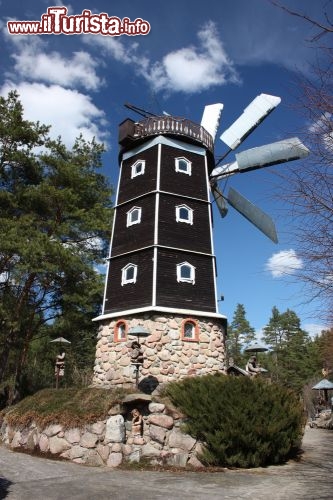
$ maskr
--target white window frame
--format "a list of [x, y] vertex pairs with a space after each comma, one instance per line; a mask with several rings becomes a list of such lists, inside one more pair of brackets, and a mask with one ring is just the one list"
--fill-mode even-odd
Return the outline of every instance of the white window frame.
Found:
[[[132, 284], [136, 283], [137, 275], [137, 265], [130, 263], [123, 268], [122, 269], [122, 277], [121, 284], [122, 286], [127, 284], [134, 283]], [[131, 278], [127, 278], [127, 273], [130, 268], [133, 268], [133, 277]]]
[[[143, 175], [145, 171], [145, 160], [137, 160], [131, 167], [131, 178], [134, 178], [140, 175]], [[141, 164], [141, 168], [138, 172], [137, 169], [137, 168], [140, 163]]]
[[[176, 206], [176, 221], [179, 222], [187, 223], [191, 225], [193, 225], [193, 209], [184, 204]], [[186, 219], [182, 218], [181, 215], [181, 211], [182, 209], [186, 209], [188, 213], [188, 218]]]
[[[188, 262], [184, 262], [177, 265], [177, 281], [180, 282], [185, 282], [190, 283], [194, 285], [195, 283], [195, 270], [196, 268], [189, 263]], [[182, 276], [182, 268], [185, 266], [190, 268], [190, 276], [189, 278], [185, 277]]]
[[[192, 172], [192, 162], [187, 159], [184, 157], [179, 157], [175, 159], [175, 168], [176, 172], [182, 173], [191, 176]], [[186, 170], [180, 168], [181, 161], [186, 163]]]
[[[127, 227], [137, 224], [140, 224], [141, 222], [142, 208], [140, 207], [134, 206], [136, 207], [132, 207], [127, 213]], [[138, 217], [136, 220], [132, 220], [132, 216], [135, 211], [138, 211]]]

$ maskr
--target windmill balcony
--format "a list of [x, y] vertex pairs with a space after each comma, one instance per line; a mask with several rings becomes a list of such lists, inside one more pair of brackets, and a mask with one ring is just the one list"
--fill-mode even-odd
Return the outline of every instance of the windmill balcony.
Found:
[[207, 148], [212, 154], [214, 150], [214, 145], [212, 136], [200, 125], [195, 123], [190, 120], [183, 118], [168, 116], [153, 117], [149, 117], [139, 122], [135, 122], [128, 119], [121, 123], [119, 129], [119, 144], [126, 149], [133, 146], [133, 141], [139, 141], [145, 139], [150, 136], [164, 135], [173, 136], [181, 136], [183, 140], [196, 143]]

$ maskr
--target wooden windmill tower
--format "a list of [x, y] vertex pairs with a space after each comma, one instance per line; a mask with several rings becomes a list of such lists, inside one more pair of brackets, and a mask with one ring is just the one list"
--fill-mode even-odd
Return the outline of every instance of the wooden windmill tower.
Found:
[[[218, 312], [215, 259], [212, 235], [212, 216], [210, 198], [211, 191], [221, 212], [225, 214], [227, 201], [270, 237], [276, 241], [274, 225], [269, 218], [263, 220], [262, 211], [251, 205], [235, 191], [227, 199], [218, 189], [217, 180], [240, 169], [237, 161], [224, 167], [216, 166], [214, 155], [214, 140], [218, 126], [222, 104], [206, 106], [201, 125], [186, 119], [169, 116], [155, 116], [133, 106], [127, 106], [143, 115], [140, 121], [126, 120], [119, 125], [120, 169], [115, 207], [113, 227], [102, 314], [96, 319], [100, 324], [94, 373], [94, 386], [132, 385], [140, 377], [140, 384], [151, 386], [192, 375], [220, 372], [224, 369], [224, 349], [226, 330], [226, 317]], [[135, 353], [140, 343], [140, 361], [136, 362]], [[268, 165], [274, 163], [270, 152]], [[251, 168], [266, 166], [262, 164]]]

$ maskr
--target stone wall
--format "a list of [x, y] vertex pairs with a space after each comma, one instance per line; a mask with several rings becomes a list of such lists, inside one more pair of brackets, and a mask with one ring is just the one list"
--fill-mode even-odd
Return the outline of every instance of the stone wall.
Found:
[[[202, 448], [201, 444], [191, 437], [181, 431], [182, 417], [178, 412], [167, 409], [163, 403], [152, 402], [150, 396], [140, 395], [130, 395], [120, 408], [119, 404], [110, 410], [108, 418], [80, 428], [65, 429], [62, 425], [54, 424], [42, 429], [34, 423], [26, 427], [16, 428], [12, 427], [4, 421], [1, 427], [1, 440], [8, 446], [15, 449], [22, 448], [31, 452], [37, 450], [42, 453], [49, 454], [86, 465], [116, 467], [125, 462], [138, 462], [144, 459], [150, 463], [162, 465], [203, 467], [196, 455]], [[132, 408], [139, 408], [143, 419], [142, 433], [134, 435], [132, 431]]]
[[[225, 328], [222, 320], [209, 318], [194, 318], [197, 329], [197, 340], [187, 340], [183, 338], [182, 331], [183, 323], [187, 316], [173, 315], [153, 316], [148, 314], [132, 316], [125, 319], [127, 331], [136, 326], [142, 326], [151, 333], [148, 337], [144, 337], [139, 339], [142, 346], [144, 359], [143, 365], [140, 369], [140, 383], [144, 386], [145, 382], [159, 384], [181, 379], [188, 376], [199, 375], [224, 371], [225, 365]], [[116, 341], [115, 334], [115, 328], [121, 317], [101, 323], [98, 338], [94, 371], [93, 385], [99, 387], [108, 387], [120, 385], [133, 385], [135, 381], [135, 368], [131, 363], [130, 351], [132, 342], [137, 338], [127, 334], [125, 341]]]

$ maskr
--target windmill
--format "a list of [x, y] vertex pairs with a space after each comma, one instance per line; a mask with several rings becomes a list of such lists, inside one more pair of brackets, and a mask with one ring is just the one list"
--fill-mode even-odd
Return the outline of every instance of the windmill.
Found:
[[[211, 191], [221, 216], [226, 217], [228, 210], [228, 204], [237, 211], [275, 243], [278, 241], [275, 225], [271, 217], [244, 197], [234, 188], [230, 188], [226, 196], [218, 186], [218, 181], [238, 173], [244, 173], [262, 168], [303, 158], [308, 155], [309, 151], [297, 137], [287, 139], [247, 150], [237, 154], [233, 162], [220, 165], [223, 160], [239, 146], [278, 105], [282, 101], [279, 97], [266, 94], [260, 94], [245, 108], [243, 112], [229, 128], [224, 131], [220, 137], [221, 141], [228, 146], [228, 150], [217, 162], [210, 175]], [[210, 133], [214, 141], [218, 130], [223, 106], [222, 102], [205, 106], [201, 122], [202, 126]]]
[[226, 316], [220, 313], [217, 296], [217, 275], [212, 233], [211, 193], [222, 216], [226, 215], [229, 205], [233, 207], [272, 240], [278, 242], [275, 227], [270, 217], [231, 187], [226, 195], [218, 183], [229, 176], [304, 157], [309, 152], [297, 138], [286, 140], [237, 153], [233, 162], [223, 162], [281, 101], [278, 97], [262, 94], [253, 100], [238, 119], [221, 135], [221, 139], [228, 147], [226, 153], [215, 161], [214, 143], [218, 130], [223, 105], [219, 103], [206, 106], [200, 124], [185, 118], [164, 113], [159, 116], [131, 104], [124, 106], [140, 116], [139, 120], [125, 119], [119, 125], [119, 171], [102, 314], [93, 320], [100, 322], [99, 337], [96, 348], [94, 383], [99, 386], [138, 383], [139, 372], [131, 371], [134, 365], [127, 344], [132, 340], [128, 337], [138, 328], [150, 334], [140, 342], [145, 362], [140, 367], [140, 378], [164, 383], [188, 376], [222, 372], [225, 360]]

